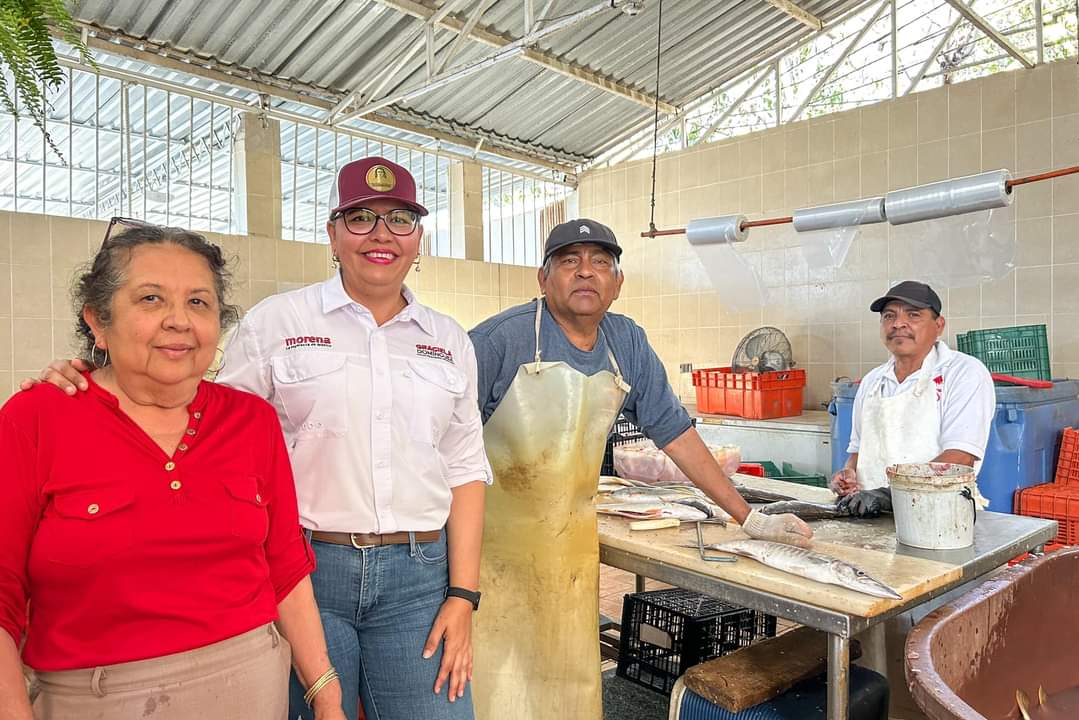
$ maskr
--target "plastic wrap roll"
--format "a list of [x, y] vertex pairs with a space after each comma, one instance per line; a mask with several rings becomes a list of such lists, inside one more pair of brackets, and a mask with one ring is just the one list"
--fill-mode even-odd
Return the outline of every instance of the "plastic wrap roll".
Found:
[[977, 211], [1005, 207], [1011, 204], [1013, 197], [1006, 186], [1011, 174], [1006, 170], [998, 170], [970, 176], [938, 182], [888, 193], [885, 198], [885, 213], [888, 221], [894, 225], [952, 216]]
[[852, 201], [796, 210], [793, 214], [793, 225], [798, 232], [802, 232], [885, 222], [884, 197]]
[[720, 217], [691, 220], [686, 229], [687, 239], [691, 245], [707, 245], [720, 243], [727, 244], [745, 241], [749, 232], [741, 227], [746, 220], [744, 215], [729, 215]]

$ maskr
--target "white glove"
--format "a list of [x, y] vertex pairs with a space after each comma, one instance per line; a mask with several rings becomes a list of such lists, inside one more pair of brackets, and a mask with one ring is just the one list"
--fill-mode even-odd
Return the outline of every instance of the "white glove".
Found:
[[742, 529], [752, 538], [795, 545], [801, 547], [809, 547], [813, 532], [805, 522], [793, 514], [765, 515], [756, 510], [752, 510], [742, 525]]

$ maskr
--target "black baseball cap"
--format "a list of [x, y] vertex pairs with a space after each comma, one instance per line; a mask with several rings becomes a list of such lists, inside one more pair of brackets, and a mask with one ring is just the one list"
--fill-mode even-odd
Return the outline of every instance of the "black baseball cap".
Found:
[[914, 281], [903, 281], [893, 287], [883, 296], [875, 300], [870, 306], [872, 312], [881, 312], [890, 301], [900, 301], [916, 308], [929, 308], [939, 315], [942, 309], [942, 304], [939, 296], [929, 285]]
[[620, 258], [622, 251], [612, 230], [605, 225], [590, 219], [576, 219], [559, 224], [552, 229], [546, 240], [544, 248], [544, 263], [552, 254], [565, 247], [580, 243], [593, 243], [601, 246], [610, 251], [616, 258]]

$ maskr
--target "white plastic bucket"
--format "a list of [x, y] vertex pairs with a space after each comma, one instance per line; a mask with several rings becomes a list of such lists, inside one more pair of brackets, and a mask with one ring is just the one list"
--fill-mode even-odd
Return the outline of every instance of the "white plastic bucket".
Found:
[[976, 507], [973, 498], [976, 490], [974, 469], [968, 466], [946, 463], [908, 463], [889, 466], [886, 471], [891, 487], [893, 511], [898, 542], [909, 546], [934, 550], [942, 550], [966, 548], [973, 544]]

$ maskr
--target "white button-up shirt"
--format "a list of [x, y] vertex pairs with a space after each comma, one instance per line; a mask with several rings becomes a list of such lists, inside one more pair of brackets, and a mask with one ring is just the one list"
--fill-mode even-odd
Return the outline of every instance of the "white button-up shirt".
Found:
[[[931, 385], [936, 395], [940, 433], [940, 446], [942, 450], [954, 449], [972, 454], [980, 460], [984, 459], [993, 417], [996, 411], [995, 391], [992, 378], [984, 364], [972, 356], [951, 349], [941, 340], [936, 343], [935, 363], [929, 369], [924, 366], [907, 377], [901, 384], [895, 374], [895, 360], [892, 356], [887, 362], [873, 369], [862, 379], [854, 401], [850, 441], [847, 450], [849, 454], [859, 452], [863, 415], [862, 410], [867, 396], [879, 389], [884, 398], [911, 391], [926, 372], [932, 372]], [[931, 362], [935, 354], [931, 353], [925, 362]]]
[[491, 482], [493, 477], [484, 452], [477, 398], [475, 353], [467, 335], [457, 322], [418, 303], [407, 287], [403, 292], [408, 305], [384, 326], [378, 326], [369, 310], [349, 298], [338, 274], [327, 281], [264, 299], [246, 314], [226, 348], [218, 381], [257, 394], [275, 405], [286, 437], [296, 482], [301, 523], [313, 530], [381, 533], [436, 530], [444, 526], [451, 506], [452, 488], [473, 481]]

